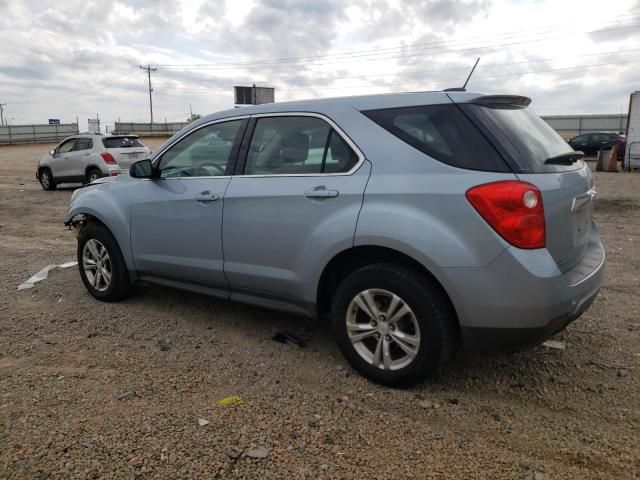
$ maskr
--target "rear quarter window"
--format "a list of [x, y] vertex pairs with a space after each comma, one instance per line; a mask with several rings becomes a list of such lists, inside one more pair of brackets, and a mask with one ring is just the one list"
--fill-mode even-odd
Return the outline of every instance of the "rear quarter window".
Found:
[[465, 169], [498, 172], [508, 172], [512, 171], [500, 155], [478, 129], [455, 104], [444, 104], [362, 111], [364, 115], [401, 140], [434, 159], [452, 166]]
[[113, 148], [144, 147], [145, 145], [140, 141], [138, 137], [113, 137], [109, 138], [105, 138], [102, 140], [104, 147], [108, 149]]

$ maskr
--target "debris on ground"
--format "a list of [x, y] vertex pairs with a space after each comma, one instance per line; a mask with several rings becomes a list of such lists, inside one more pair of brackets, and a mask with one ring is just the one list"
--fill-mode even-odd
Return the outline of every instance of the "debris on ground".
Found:
[[47, 278], [50, 271], [56, 268], [60, 268], [64, 269], [72, 267], [78, 264], [75, 260], [58, 265], [49, 265], [41, 270], [37, 273], [21, 284], [16, 289], [21, 290], [32, 288], [34, 284], [43, 280]]
[[245, 456], [252, 458], [258, 459], [262, 459], [267, 458], [271, 451], [271, 448], [267, 447], [259, 447], [254, 449], [248, 450], [245, 454]]
[[230, 396], [217, 401], [218, 405], [225, 407], [227, 406], [231, 406], [242, 405], [245, 403], [240, 396]]
[[549, 348], [561, 350], [565, 350], [566, 346], [565, 342], [554, 340], [548, 340], [544, 342], [543, 341], [542, 346]]
[[229, 458], [233, 460], [237, 460], [242, 455], [243, 451], [242, 449], [236, 448], [232, 448], [228, 450], [225, 453]]
[[210, 422], [208, 420], [204, 419], [198, 419], [198, 423], [200, 427], [208, 425]]
[[289, 333], [285, 332], [277, 332], [271, 339], [275, 341], [284, 344], [288, 342], [292, 342], [302, 348], [306, 347], [306, 342], [295, 336]]
[[128, 400], [133, 399], [136, 395], [135, 391], [127, 391], [119, 396], [118, 399], [119, 400], [124, 401]]

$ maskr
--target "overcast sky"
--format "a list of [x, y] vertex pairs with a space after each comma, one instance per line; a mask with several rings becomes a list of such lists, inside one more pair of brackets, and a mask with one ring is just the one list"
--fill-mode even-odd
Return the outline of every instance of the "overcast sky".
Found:
[[185, 121], [191, 104], [195, 113], [204, 114], [233, 107], [232, 85], [275, 86], [277, 101], [305, 98], [438, 89], [461, 85], [477, 56], [482, 58], [467, 90], [485, 93], [515, 93], [530, 96], [539, 114], [626, 113], [629, 92], [640, 89], [640, 0], [581, 1], [577, 0], [430, 0], [401, 2], [389, 0], [208, 0], [135, 0], [130, 2], [103, 0], [0, 0], [0, 103], [7, 103], [4, 114], [12, 124], [45, 123], [49, 117], [68, 122], [79, 116], [81, 129], [86, 128], [86, 119], [99, 113], [104, 124], [111, 125], [118, 117], [124, 121], [149, 121], [149, 110], [146, 74], [138, 66], [147, 63], [158, 68], [152, 77], [155, 120]]

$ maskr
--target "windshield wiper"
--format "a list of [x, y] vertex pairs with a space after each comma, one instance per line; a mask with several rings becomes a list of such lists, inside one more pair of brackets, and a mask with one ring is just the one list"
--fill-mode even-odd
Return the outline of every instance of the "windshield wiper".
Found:
[[585, 157], [585, 154], [581, 151], [573, 151], [562, 154], [548, 158], [544, 163], [548, 165], [570, 165]]

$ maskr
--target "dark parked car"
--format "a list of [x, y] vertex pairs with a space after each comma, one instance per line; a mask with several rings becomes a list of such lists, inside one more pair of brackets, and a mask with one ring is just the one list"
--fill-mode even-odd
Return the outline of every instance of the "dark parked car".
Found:
[[569, 140], [568, 142], [574, 150], [583, 152], [587, 156], [598, 156], [598, 151], [603, 148], [610, 147], [614, 145], [620, 145], [617, 150], [617, 156], [619, 161], [623, 160], [626, 141], [625, 137], [616, 133], [596, 132], [577, 136]]

